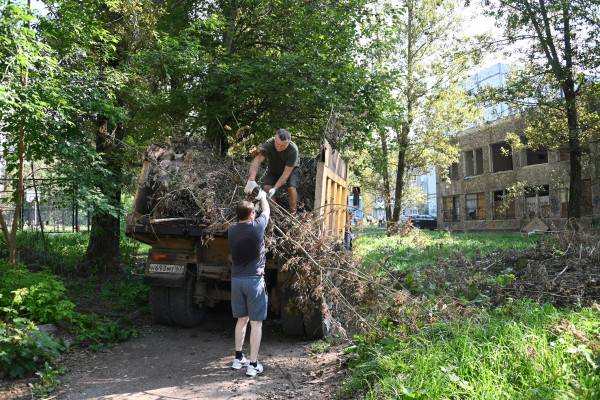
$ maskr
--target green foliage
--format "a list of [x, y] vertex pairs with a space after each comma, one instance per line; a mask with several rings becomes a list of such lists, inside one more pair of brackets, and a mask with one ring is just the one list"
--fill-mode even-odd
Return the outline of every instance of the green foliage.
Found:
[[600, 316], [597, 309], [587, 308], [575, 311], [557, 310], [553, 306], [520, 301], [489, 311], [484, 311], [475, 317], [436, 323], [407, 338], [401, 338], [393, 334], [384, 338], [364, 337], [357, 338], [355, 347], [348, 351], [353, 355], [349, 364], [352, 374], [341, 391], [344, 395], [358, 391], [365, 392], [367, 399], [443, 399], [452, 398], [475, 399], [519, 399], [564, 398], [593, 399], [600, 397], [599, 352]]
[[0, 281], [0, 306], [5, 307], [5, 314], [14, 314], [43, 323], [54, 323], [59, 321], [68, 320], [74, 315], [74, 304], [66, 297], [66, 290], [62, 282], [51, 274], [43, 272], [32, 273], [21, 267], [14, 269], [4, 262], [4, 265], [0, 265], [0, 273], [2, 277]]
[[22, 377], [53, 361], [59, 354], [63, 347], [60, 343], [47, 334], [39, 331], [32, 321], [25, 318], [14, 318], [7, 321], [0, 320], [0, 374], [12, 378]]
[[388, 237], [383, 229], [373, 228], [367, 228], [357, 239], [355, 243], [355, 252], [363, 261], [363, 268], [377, 272], [375, 273], [405, 270], [433, 264], [437, 261], [450, 257], [472, 257], [484, 255], [503, 249], [523, 249], [533, 246], [535, 241], [518, 233], [506, 232], [486, 232], [468, 233], [458, 232], [452, 233], [415, 230], [405, 236], [396, 235]]
[[112, 304], [118, 311], [124, 311], [143, 308], [148, 305], [148, 299], [149, 289], [147, 285], [143, 283], [141, 278], [137, 278], [127, 277], [127, 278], [111, 281], [103, 285], [100, 294], [101, 298], [108, 303]]
[[57, 389], [60, 384], [59, 376], [63, 375], [66, 371], [62, 368], [56, 368], [47, 362], [46, 361], [42, 370], [36, 372], [36, 374], [39, 378], [38, 382], [33, 384], [31, 388], [33, 395], [39, 398], [45, 398]]
[[113, 343], [125, 341], [131, 337], [137, 335], [136, 331], [124, 328], [120, 326], [115, 322], [105, 317], [100, 317], [94, 314], [77, 314], [72, 320], [72, 330], [76, 337], [78, 343], [86, 345], [95, 350], [101, 350], [107, 348]]

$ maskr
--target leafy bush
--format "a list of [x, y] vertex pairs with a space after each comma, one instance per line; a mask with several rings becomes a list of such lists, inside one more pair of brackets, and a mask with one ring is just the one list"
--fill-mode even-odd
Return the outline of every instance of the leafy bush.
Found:
[[15, 378], [22, 377], [36, 370], [48, 363], [53, 361], [59, 354], [63, 347], [60, 343], [47, 334], [39, 331], [32, 321], [25, 318], [15, 318], [8, 322], [0, 321], [0, 376]]
[[59, 321], [72, 319], [74, 313], [74, 304], [67, 298], [64, 283], [50, 273], [40, 272], [33, 273], [22, 267], [13, 268], [4, 263], [0, 262], [0, 273], [2, 277], [0, 281], [0, 307], [9, 307], [15, 311], [18, 316], [25, 317], [41, 323], [54, 323]]
[[130, 276], [125, 279], [116, 280], [107, 283], [102, 287], [100, 295], [102, 299], [113, 304], [118, 310], [123, 311], [135, 308], [143, 308], [147, 306], [149, 290], [148, 286], [143, 283], [142, 279]]
[[97, 350], [105, 348], [108, 344], [118, 342], [124, 341], [137, 334], [133, 330], [122, 328], [115, 322], [107, 318], [101, 317], [94, 314], [79, 314], [72, 320], [72, 330], [76, 337], [78, 343], [89, 345], [92, 349]]

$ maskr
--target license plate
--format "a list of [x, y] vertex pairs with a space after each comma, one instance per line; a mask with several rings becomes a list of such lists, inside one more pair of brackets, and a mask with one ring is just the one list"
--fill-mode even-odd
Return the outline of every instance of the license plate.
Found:
[[185, 272], [185, 266], [183, 265], [160, 264], [159, 264], [150, 264], [148, 270], [149, 273], [174, 273], [181, 274]]

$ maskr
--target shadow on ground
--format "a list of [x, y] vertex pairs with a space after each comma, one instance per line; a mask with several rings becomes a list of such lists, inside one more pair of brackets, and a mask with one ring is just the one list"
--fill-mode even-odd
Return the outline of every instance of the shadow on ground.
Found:
[[[311, 356], [309, 352], [310, 342], [286, 338], [282, 336], [275, 321], [266, 321], [259, 358], [265, 367], [264, 375], [254, 378], [245, 377], [245, 370], [236, 371], [229, 368], [233, 352], [233, 321], [227, 307], [212, 310], [203, 326], [187, 329], [151, 325], [142, 336], [118, 345], [106, 352], [77, 351], [71, 354], [65, 362], [66, 374], [62, 380], [64, 384], [56, 395], [58, 399], [273, 399], [296, 398], [326, 399], [330, 397], [331, 386], [326, 384], [319, 371], [329, 368], [333, 379], [338, 366], [336, 354]], [[249, 352], [247, 340], [245, 350]]]

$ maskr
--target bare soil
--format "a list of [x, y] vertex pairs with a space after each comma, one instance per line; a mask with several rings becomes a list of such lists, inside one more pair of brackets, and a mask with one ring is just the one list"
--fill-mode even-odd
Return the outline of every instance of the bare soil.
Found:
[[[311, 342], [283, 337], [275, 321], [267, 321], [263, 330], [263, 338], [259, 358], [265, 369], [263, 374], [255, 378], [245, 377], [245, 370], [231, 370], [230, 365], [233, 358], [233, 320], [226, 310], [219, 309], [210, 313], [205, 324], [197, 328], [187, 329], [147, 324], [142, 335], [120, 344], [105, 352], [94, 352], [87, 350], [74, 350], [68, 353], [61, 365], [67, 372], [61, 379], [62, 385], [54, 395], [56, 399], [270, 399], [334, 399], [337, 386], [343, 379], [342, 363], [338, 348], [322, 354], [311, 354]], [[249, 353], [247, 336], [244, 352]]]

